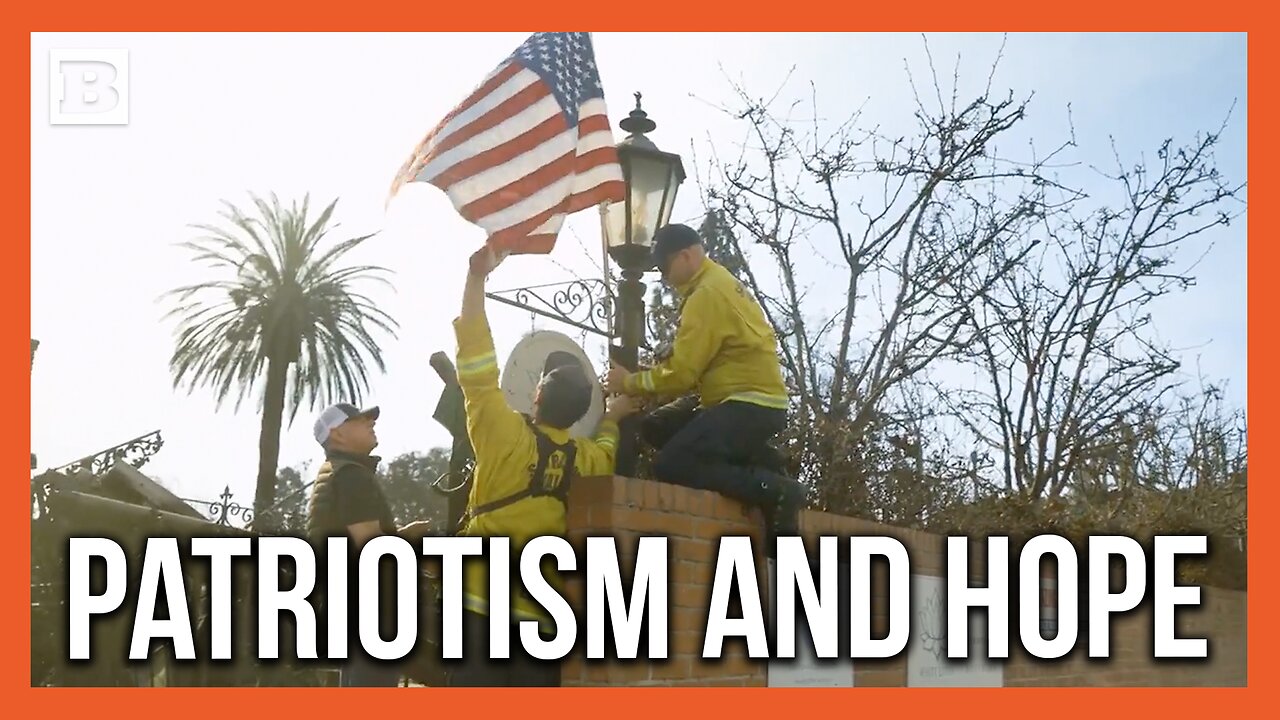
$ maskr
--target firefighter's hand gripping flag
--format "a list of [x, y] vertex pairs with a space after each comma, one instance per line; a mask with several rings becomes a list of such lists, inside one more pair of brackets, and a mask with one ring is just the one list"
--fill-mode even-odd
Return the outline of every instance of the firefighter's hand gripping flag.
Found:
[[391, 197], [407, 182], [428, 182], [444, 191], [462, 217], [486, 230], [489, 246], [501, 254], [550, 253], [566, 216], [583, 209], [623, 199], [624, 181], [608, 119], [590, 33], [535, 33], [527, 39], [421, 141], [395, 177]]

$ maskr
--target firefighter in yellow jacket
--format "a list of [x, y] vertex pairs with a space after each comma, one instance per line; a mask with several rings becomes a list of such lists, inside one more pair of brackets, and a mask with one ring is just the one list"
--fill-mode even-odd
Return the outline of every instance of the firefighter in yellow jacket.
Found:
[[695, 391], [701, 400], [696, 404], [681, 399], [652, 413], [642, 424], [642, 434], [659, 449], [653, 468], [657, 479], [697, 489], [712, 490], [764, 510], [769, 531], [768, 554], [773, 557], [776, 536], [798, 534], [797, 516], [806, 496], [802, 485], [783, 474], [782, 461], [769, 442], [787, 425], [788, 397], [779, 361], [776, 336], [758, 303], [729, 271], [706, 256], [700, 236], [690, 227], [673, 223], [654, 234], [653, 262], [681, 298], [679, 326], [668, 357], [652, 368], [634, 374], [614, 365], [607, 380], [609, 392], [646, 396], [678, 396]]
[[[484, 307], [484, 281], [499, 261], [487, 247], [472, 255], [460, 316], [454, 322], [458, 346], [457, 376], [464, 395], [468, 433], [476, 459], [468, 504], [459, 535], [480, 537], [501, 536], [510, 538], [511, 563], [518, 568], [521, 548], [534, 537], [565, 534], [567, 492], [574, 477], [610, 475], [614, 469], [618, 432], [617, 421], [633, 410], [628, 397], [613, 398], [593, 438], [570, 438], [568, 429], [584, 416], [590, 406], [592, 390], [585, 371], [574, 363], [558, 365], [544, 374], [536, 391], [532, 416], [524, 416], [509, 406], [499, 385], [499, 368]], [[485, 562], [464, 560], [464, 587], [463, 662], [450, 670], [450, 686], [559, 686], [560, 663], [536, 659], [523, 651], [518, 624], [526, 620], [538, 621], [544, 640], [555, 634], [551, 616], [520, 587], [519, 572], [513, 572], [510, 598], [489, 597], [489, 572]], [[510, 603], [510, 660], [489, 660], [489, 610], [492, 603]], [[563, 595], [563, 585], [556, 573], [543, 571], [548, 583]], [[547, 558], [543, 568], [552, 568], [553, 559]]]

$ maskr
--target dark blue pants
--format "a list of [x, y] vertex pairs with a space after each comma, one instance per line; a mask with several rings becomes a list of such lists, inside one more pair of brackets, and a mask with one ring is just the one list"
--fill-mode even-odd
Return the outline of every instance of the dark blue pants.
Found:
[[777, 486], [782, 482], [777, 459], [768, 443], [786, 427], [787, 415], [785, 410], [767, 408], [744, 402], [730, 401], [705, 409], [697, 407], [697, 398], [680, 399], [651, 413], [643, 421], [641, 432], [647, 442], [659, 449], [653, 468], [658, 480], [695, 489], [715, 491], [755, 505], [767, 504], [776, 498]]

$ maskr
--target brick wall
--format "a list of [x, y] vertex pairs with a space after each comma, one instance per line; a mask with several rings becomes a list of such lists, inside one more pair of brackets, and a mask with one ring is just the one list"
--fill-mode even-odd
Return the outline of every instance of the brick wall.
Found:
[[[638, 538], [647, 534], [668, 536], [669, 659], [664, 661], [585, 661], [585, 639], [564, 665], [564, 685], [763, 686], [767, 683], [767, 663], [748, 659], [744, 642], [727, 641], [723, 660], [703, 661], [701, 651], [718, 541], [724, 535], [748, 535], [761, 542], [760, 514], [715, 493], [694, 491], [657, 482], [617, 477], [587, 478], [576, 483], [570, 502], [569, 535], [581, 558], [586, 536], [615, 536], [624, 580], [631, 575]], [[1158, 661], [1151, 659], [1151, 612], [1146, 606], [1125, 615], [1113, 616], [1111, 628], [1112, 660], [1098, 663], [1087, 661], [1079, 649], [1061, 661], [1042, 661], [1022, 654], [1016, 636], [1010, 637], [1011, 655], [1004, 668], [1005, 686], [1243, 686], [1246, 682], [1246, 595], [1241, 592], [1202, 587], [1202, 611], [1178, 610], [1178, 637], [1209, 637], [1209, 661]], [[820, 535], [889, 535], [901, 541], [909, 550], [912, 574], [944, 575], [945, 537], [820, 512], [805, 512], [801, 519], [802, 532], [810, 538]], [[907, 652], [887, 661], [858, 660], [854, 664], [854, 686], [905, 686], [907, 682]], [[886, 580], [872, 578], [872, 632], [882, 634], [887, 624]], [[583, 619], [584, 590], [580, 576], [569, 583], [569, 599]], [[768, 570], [762, 554], [756, 555], [756, 573], [764, 592]], [[975, 583], [984, 582], [979, 571], [972, 576]], [[985, 546], [974, 543], [974, 551], [985, 552]], [[642, 634], [640, 648], [643, 655], [646, 636]], [[973, 554], [972, 566], [984, 555]]]
[[[760, 664], [747, 658], [741, 643], [726, 643], [732, 650], [721, 661], [705, 662], [701, 659], [702, 641], [719, 537], [730, 535], [752, 535], [759, 543], [761, 523], [741, 505], [712, 493], [692, 491], [662, 483], [620, 478], [589, 478], [576, 483], [570, 501], [569, 536], [581, 556], [585, 536], [610, 535], [616, 538], [623, 577], [629, 576], [639, 537], [646, 535], [668, 536], [669, 628], [668, 661], [585, 662], [585, 643], [566, 664], [563, 680], [566, 685], [672, 685], [721, 686], [763, 685], [766, 677]], [[571, 582], [568, 591], [575, 608], [583, 607], [584, 590], [580, 582]], [[764, 564], [757, 561], [757, 573], [764, 573]]]

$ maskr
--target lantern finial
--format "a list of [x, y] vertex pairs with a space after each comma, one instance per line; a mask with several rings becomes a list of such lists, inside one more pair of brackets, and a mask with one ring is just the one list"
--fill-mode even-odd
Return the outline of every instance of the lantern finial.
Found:
[[622, 120], [619, 125], [621, 129], [629, 133], [631, 139], [641, 138], [644, 134], [651, 132], [656, 128], [656, 124], [648, 118], [647, 114], [641, 107], [641, 92], [635, 92], [636, 106], [630, 113], [628, 117]]

